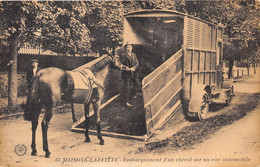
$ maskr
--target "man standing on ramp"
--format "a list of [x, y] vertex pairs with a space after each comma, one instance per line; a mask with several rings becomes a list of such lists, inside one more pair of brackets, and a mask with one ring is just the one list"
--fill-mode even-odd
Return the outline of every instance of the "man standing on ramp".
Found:
[[[127, 107], [131, 107], [132, 105], [129, 101], [130, 95], [134, 98], [136, 98], [136, 94], [139, 84], [139, 78], [138, 80], [137, 70], [139, 66], [139, 62], [137, 58], [135, 53], [132, 52], [133, 48], [133, 45], [127, 42], [124, 47], [120, 48], [121, 49], [116, 50], [115, 55], [116, 59], [119, 60], [119, 63], [118, 67], [122, 70], [121, 77], [124, 81], [123, 98], [124, 103]], [[133, 84], [133, 89], [131, 93], [130, 92], [130, 82], [134, 83]]]

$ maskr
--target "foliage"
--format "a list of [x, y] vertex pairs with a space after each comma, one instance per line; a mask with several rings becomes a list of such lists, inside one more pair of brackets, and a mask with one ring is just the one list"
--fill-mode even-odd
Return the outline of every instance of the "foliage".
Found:
[[0, 32], [2, 37], [8, 39], [9, 45], [10, 61], [10, 72], [8, 86], [8, 106], [11, 108], [16, 106], [17, 102], [17, 89], [18, 85], [17, 80], [17, 62], [18, 50], [21, 45], [24, 41], [33, 39], [34, 34], [39, 27], [37, 23], [38, 23], [36, 18], [38, 7], [36, 2], [22, 1], [16, 1], [18, 2], [10, 1], [0, 1]]
[[[258, 48], [257, 44], [259, 31], [258, 27], [259, 21], [259, 10], [256, 1], [252, 0], [248, 1], [181, 1], [146, 0], [148, 1], [84, 1], [66, 2], [62, 1], [32, 2], [28, 1], [14, 2], [1, 2], [0, 6], [1, 18], [1, 36], [9, 36], [18, 29], [21, 34], [19, 37], [19, 46], [25, 41], [32, 43], [38, 42], [42, 43], [43, 48], [67, 55], [82, 55], [91, 51], [98, 52], [103, 48], [121, 45], [122, 41], [122, 26], [123, 15], [126, 13], [143, 9], [159, 9], [176, 10], [190, 14], [217, 24], [221, 23], [225, 28], [225, 46], [229, 46], [224, 50], [234, 50], [254, 47], [253, 52], [257, 53]], [[238, 57], [236, 59], [243, 58], [246, 56]]]
[[42, 43], [43, 48], [51, 50], [55, 52], [73, 56], [77, 54], [82, 55], [90, 52], [90, 44], [91, 40], [89, 36], [89, 31], [85, 24], [81, 22], [82, 17], [86, 14], [86, 5], [82, 2], [70, 2], [56, 1], [52, 2], [46, 1], [48, 2], [40, 2], [40, 10], [37, 17], [40, 21], [41, 28], [39, 32], [41, 36], [39, 39], [40, 43]]
[[31, 39], [33, 39], [34, 34], [40, 26], [37, 23], [36, 17], [38, 9], [39, 9], [35, 2], [29, 2], [22, 1], [14, 2], [2, 1], [4, 2], [0, 2], [0, 35], [4, 38], [8, 38], [10, 39], [14, 34], [18, 34], [19, 38], [19, 44], [21, 44], [17, 47], [21, 46], [22, 43], [26, 41], [30, 42]]
[[[158, 9], [175, 10], [187, 13], [220, 25], [224, 25], [225, 47], [224, 57], [229, 60], [238, 59], [245, 59], [255, 62], [259, 59], [259, 8], [258, 1], [254, 0], [230, 1], [186, 1], [182, 0], [176, 1], [153, 0], [139, 1], [135, 0], [133, 1], [75, 1], [71, 2], [61, 1], [0, 1], [0, 38], [7, 38], [10, 45], [10, 58], [14, 60], [14, 64], [11, 68], [11, 74], [17, 74], [17, 52], [24, 42], [28, 42], [31, 44], [40, 45], [45, 49], [66, 55], [83, 55], [92, 51], [99, 52], [105, 48], [113, 48], [122, 44], [123, 15], [126, 13], [143, 9]], [[17, 90], [15, 83], [10, 90]], [[10, 76], [11, 81], [15, 82], [15, 77]]]
[[91, 34], [91, 38], [93, 38], [92, 44], [92, 48], [91, 48], [94, 52], [98, 52], [102, 50], [102, 48], [108, 47], [112, 47], [117, 45], [121, 42], [122, 26], [123, 13], [122, 9], [123, 7], [121, 2], [119, 1], [86, 1], [85, 3], [88, 10], [85, 16], [82, 20], [82, 21], [87, 27], [90, 30]]
[[[238, 59], [236, 60], [247, 58], [252, 55], [248, 51], [258, 50], [259, 46], [257, 43], [259, 43], [259, 8], [257, 2], [253, 0], [248, 1], [186, 1], [186, 8], [188, 13], [201, 18], [217, 24], [221, 24], [224, 26], [225, 46], [225, 51], [224, 55], [226, 59]], [[254, 43], [254, 46], [251, 44]]]
[[108, 47], [112, 48], [118, 46], [122, 44], [122, 39], [123, 19], [123, 15], [127, 13], [144, 9], [162, 9], [175, 10], [177, 5], [177, 7], [180, 11], [184, 11], [184, 1], [180, 1], [174, 2], [176, 1], [150, 0], [145, 1], [86, 1], [86, 6], [88, 10], [82, 22], [89, 28], [91, 36], [93, 40], [91, 49], [95, 52], [98, 52], [104, 48]]

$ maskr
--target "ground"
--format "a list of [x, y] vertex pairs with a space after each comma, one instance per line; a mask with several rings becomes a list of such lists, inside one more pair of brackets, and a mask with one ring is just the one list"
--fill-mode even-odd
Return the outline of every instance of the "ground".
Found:
[[[260, 93], [259, 85], [260, 81], [259, 77], [255, 77], [244, 80], [240, 80], [235, 83], [235, 88], [236, 96], [233, 98], [232, 105], [227, 107], [222, 104], [212, 104], [208, 120], [197, 122], [192, 122], [186, 121], [182, 115], [176, 115], [147, 142], [107, 137], [104, 137], [105, 145], [101, 146], [95, 135], [91, 135], [91, 143], [84, 143], [84, 134], [71, 132], [70, 129], [72, 125], [71, 113], [56, 113], [51, 121], [48, 133], [49, 141], [49, 146], [51, 153], [51, 158], [44, 158], [44, 153], [42, 150], [41, 125], [38, 126], [36, 139], [38, 152], [38, 156], [30, 156], [31, 130], [31, 126], [30, 122], [24, 121], [22, 117], [5, 117], [0, 120], [0, 132], [1, 136], [0, 145], [0, 166], [35, 166], [39, 167], [44, 166], [244, 166], [255, 167], [260, 165], [260, 136], [259, 132], [260, 112], [260, 107], [259, 103]], [[19, 144], [23, 144], [27, 149], [25, 155], [19, 157], [15, 152], [15, 147]], [[176, 117], [179, 117], [177, 124]], [[40, 115], [41, 120], [43, 115]]]

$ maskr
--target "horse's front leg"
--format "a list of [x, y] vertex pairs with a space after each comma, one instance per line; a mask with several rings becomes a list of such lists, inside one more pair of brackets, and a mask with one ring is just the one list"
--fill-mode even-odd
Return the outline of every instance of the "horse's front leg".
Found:
[[89, 133], [88, 132], [89, 128], [89, 124], [90, 120], [89, 111], [90, 103], [85, 103], [87, 104], [84, 104], [85, 119], [85, 129], [86, 127], [85, 134], [85, 142], [90, 142]]
[[100, 103], [101, 103], [100, 99], [97, 101], [93, 101], [92, 103], [94, 110], [96, 123], [97, 129], [97, 137], [100, 141], [100, 145], [104, 145], [104, 141], [101, 134], [100, 119]]
[[48, 158], [49, 158], [51, 153], [50, 152], [48, 148], [48, 141], [47, 134], [49, 123], [51, 119], [53, 114], [52, 111], [53, 113], [52, 105], [46, 105], [46, 111], [43, 119], [41, 124], [42, 126], [42, 131], [43, 145], [43, 149], [45, 152], [45, 157]]

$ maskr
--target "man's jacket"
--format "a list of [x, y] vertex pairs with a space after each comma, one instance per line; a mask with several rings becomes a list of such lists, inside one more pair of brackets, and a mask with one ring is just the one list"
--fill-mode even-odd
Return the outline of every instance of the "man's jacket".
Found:
[[[130, 68], [133, 68], [134, 70], [134, 76], [131, 77], [136, 77], [137, 73], [137, 70], [139, 66], [139, 62], [135, 53], [133, 53], [132, 51], [131, 56], [125, 51], [125, 48], [122, 48], [116, 51], [116, 55], [119, 59], [121, 64]], [[129, 71], [122, 71], [122, 78], [128, 77], [131, 76], [131, 72]]]
[[[27, 79], [28, 84], [31, 84], [31, 81], [34, 75], [33, 70], [33, 68], [31, 68], [27, 70], [26, 81]], [[35, 74], [40, 70], [42, 69], [40, 68], [38, 66]]]

